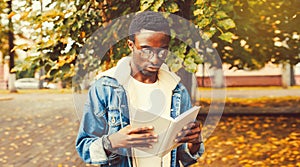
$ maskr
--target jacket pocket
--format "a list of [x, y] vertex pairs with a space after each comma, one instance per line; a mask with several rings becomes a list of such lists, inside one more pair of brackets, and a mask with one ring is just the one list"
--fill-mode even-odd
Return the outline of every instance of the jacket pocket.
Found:
[[108, 120], [109, 130], [108, 134], [110, 134], [118, 131], [119, 129], [120, 131], [121, 124], [120, 115], [120, 111], [117, 109], [112, 109], [108, 111]]

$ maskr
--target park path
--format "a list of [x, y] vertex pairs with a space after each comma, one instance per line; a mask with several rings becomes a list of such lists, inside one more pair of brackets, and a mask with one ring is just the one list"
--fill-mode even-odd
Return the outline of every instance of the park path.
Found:
[[78, 118], [76, 117], [72, 94], [13, 94], [11, 99], [0, 101], [0, 134], [1, 138], [0, 151], [0, 166], [9, 167], [30, 167], [41, 166], [45, 167], [50, 166], [85, 166], [79, 158], [75, 150], [75, 139], [79, 124]]
[[[0, 105], [0, 166], [7, 167], [73, 167], [92, 166], [84, 164], [78, 156], [75, 150], [75, 140], [79, 124], [78, 112], [75, 109], [75, 103], [79, 104], [80, 107], [84, 98], [84, 95], [75, 96], [75, 101], [73, 94], [62, 93], [58, 94], [44, 93], [31, 93], [23, 94], [0, 94]], [[235, 119], [239, 120], [239, 117], [228, 118], [224, 117], [221, 121], [222, 122], [234, 121]], [[289, 117], [286, 121], [292, 120], [295, 122], [299, 122], [299, 117]], [[214, 147], [207, 145], [207, 148]], [[291, 132], [296, 131], [293, 128]], [[213, 135], [217, 136], [218, 132]], [[252, 119], [254, 117], [248, 117]], [[276, 123], [274, 128], [276, 129]]]

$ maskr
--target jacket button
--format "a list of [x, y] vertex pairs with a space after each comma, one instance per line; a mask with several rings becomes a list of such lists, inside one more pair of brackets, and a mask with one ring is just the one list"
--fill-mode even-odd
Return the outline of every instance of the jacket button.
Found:
[[115, 117], [112, 117], [111, 122], [111, 123], [115, 123], [116, 122]]

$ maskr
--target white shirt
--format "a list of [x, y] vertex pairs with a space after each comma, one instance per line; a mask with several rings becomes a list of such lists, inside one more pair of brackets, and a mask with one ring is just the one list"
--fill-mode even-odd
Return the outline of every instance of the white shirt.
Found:
[[[170, 117], [171, 100], [172, 94], [172, 90], [168, 88], [164, 85], [158, 80], [152, 84], [143, 83], [138, 81], [130, 76], [128, 81], [124, 86], [125, 90], [127, 91], [127, 95], [129, 103], [130, 115], [131, 119], [134, 117], [136, 109], [154, 113], [163, 117]], [[156, 167], [170, 167], [171, 154], [169, 153], [163, 157], [155, 156], [148, 154], [138, 149], [133, 148], [132, 150], [134, 158], [133, 159], [133, 166], [136, 167], [147, 167], [147, 166], [151, 167], [155, 166]]]

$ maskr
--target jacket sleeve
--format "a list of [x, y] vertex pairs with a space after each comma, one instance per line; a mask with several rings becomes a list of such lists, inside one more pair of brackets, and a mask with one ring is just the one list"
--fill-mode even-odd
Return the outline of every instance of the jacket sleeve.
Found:
[[192, 155], [189, 151], [187, 144], [188, 143], [186, 143], [182, 144], [179, 148], [178, 146], [177, 153], [178, 159], [180, 160], [183, 166], [186, 166], [191, 165], [197, 162], [197, 159], [203, 154], [205, 149], [204, 148], [204, 143], [201, 143], [200, 146], [199, 151]]
[[76, 141], [76, 149], [79, 155], [86, 163], [99, 164], [109, 164], [110, 161], [112, 161], [114, 156], [108, 158], [102, 145], [102, 136], [108, 133], [106, 114], [106, 104], [105, 100], [102, 100], [101, 97], [104, 93], [101, 89], [94, 84], [90, 89], [88, 95], [88, 99], [85, 104], [83, 114], [80, 125]]
[[[186, 143], [183, 144], [177, 148], [177, 156], [178, 160], [182, 163], [183, 166], [187, 166], [196, 163], [198, 158], [203, 154], [205, 149], [204, 147], [204, 143], [201, 143], [200, 146], [199, 150], [194, 154], [192, 155], [189, 150], [188, 148], [188, 144]], [[186, 88], [182, 85], [181, 102], [181, 108], [180, 106], [181, 113], [185, 112], [186, 111], [192, 107], [191, 100], [188, 92]]]

